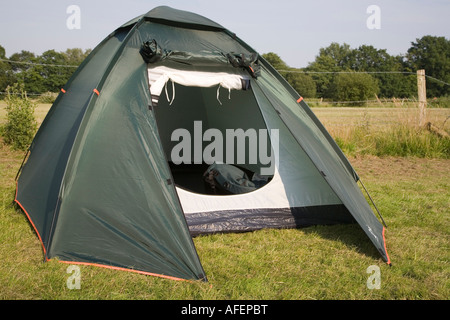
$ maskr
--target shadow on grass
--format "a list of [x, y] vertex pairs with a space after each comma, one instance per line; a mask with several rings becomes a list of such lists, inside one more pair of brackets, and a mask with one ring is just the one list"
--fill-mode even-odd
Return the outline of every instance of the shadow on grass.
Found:
[[311, 226], [299, 229], [305, 234], [317, 235], [322, 238], [328, 240], [339, 242], [343, 244], [347, 247], [357, 252], [365, 255], [371, 258], [377, 259], [381, 258], [379, 253], [373, 244], [359, 225], [355, 223], [353, 224], [325, 225], [321, 225]]

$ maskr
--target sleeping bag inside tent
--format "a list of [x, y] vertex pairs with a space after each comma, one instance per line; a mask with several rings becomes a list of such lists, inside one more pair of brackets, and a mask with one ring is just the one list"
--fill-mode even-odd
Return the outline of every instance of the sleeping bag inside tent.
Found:
[[347, 159], [298, 93], [261, 57], [234, 34], [216, 23], [199, 15], [166, 7], [158, 7], [118, 28], [94, 49], [65, 85], [36, 134], [18, 177], [15, 201], [20, 205], [38, 234], [46, 259], [57, 258], [63, 262], [89, 264], [176, 279], [207, 279], [191, 238], [200, 234], [249, 231], [267, 228], [294, 228], [323, 224], [358, 223], [385, 260], [390, 263], [386, 250], [383, 224], [379, 221], [358, 185], [359, 178]]

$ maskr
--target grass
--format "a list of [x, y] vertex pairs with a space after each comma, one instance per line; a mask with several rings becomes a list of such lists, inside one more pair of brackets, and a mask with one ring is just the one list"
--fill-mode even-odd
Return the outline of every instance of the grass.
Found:
[[401, 157], [412, 156], [428, 158], [450, 158], [450, 139], [443, 139], [431, 132], [425, 129], [402, 124], [400, 124], [386, 130], [378, 131], [374, 131], [369, 128], [363, 127], [358, 127], [352, 128], [346, 138], [336, 135], [335, 139], [342, 150], [348, 155], [364, 154], [382, 156], [399, 156]]
[[[344, 152], [350, 156], [362, 155], [395, 156], [405, 157], [410, 156], [425, 158], [450, 158], [450, 139], [441, 137], [418, 125], [419, 121], [417, 109], [409, 108], [350, 108], [313, 108], [316, 114]], [[427, 122], [431, 122], [445, 132], [450, 132], [450, 110], [443, 108], [427, 109]]]
[[[334, 299], [391, 300], [446, 300], [450, 297], [449, 236], [450, 160], [444, 157], [420, 157], [376, 156], [355, 151], [350, 160], [374, 199], [388, 226], [386, 234], [388, 252], [393, 264], [390, 268], [379, 257], [369, 240], [357, 225], [318, 226], [295, 230], [264, 230], [246, 233], [213, 235], [196, 237], [194, 241], [209, 282], [182, 282], [81, 265], [81, 289], [70, 290], [67, 286], [67, 265], [54, 260], [44, 263], [41, 246], [31, 226], [21, 210], [12, 204], [15, 190], [15, 177], [24, 154], [10, 149], [0, 141], [0, 251], [2, 261], [0, 269], [0, 299], [36, 299], [139, 300], [182, 300], [186, 299], [225, 300], [257, 299], [278, 300]], [[381, 289], [367, 288], [367, 268], [373, 265], [379, 266], [381, 274]], [[346, 120], [349, 128], [361, 120], [354, 115]], [[318, 116], [337, 134], [329, 123], [332, 117]], [[372, 110], [359, 110], [369, 114], [373, 120]], [[334, 112], [344, 113], [338, 107]], [[45, 105], [38, 113], [45, 110]]]

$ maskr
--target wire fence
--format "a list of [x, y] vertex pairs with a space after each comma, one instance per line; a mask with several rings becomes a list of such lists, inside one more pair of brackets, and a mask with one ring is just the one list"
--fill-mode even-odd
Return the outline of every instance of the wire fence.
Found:
[[[391, 106], [395, 107], [416, 106], [413, 104], [418, 103], [418, 100], [413, 98], [380, 98], [376, 97], [376, 99], [343, 101], [330, 101], [326, 99], [308, 98], [305, 100], [312, 106], [324, 106], [328, 105], [337, 106], [351, 106], [351, 105], [380, 107], [381, 106]], [[298, 69], [291, 69], [285, 70], [276, 70], [281, 73], [321, 74], [353, 74], [357, 73], [372, 74], [395, 74], [416, 75], [416, 72], [402, 71], [310, 71]], [[36, 66], [41, 66], [51, 68], [78, 68], [78, 65], [57, 64], [41, 63], [26, 61], [19, 61], [0, 58], [0, 61], [13, 64]], [[431, 107], [438, 107], [443, 104], [446, 107], [450, 107], [450, 98], [448, 97], [427, 99], [427, 104]], [[56, 93], [47, 92], [43, 93], [35, 93], [27, 93], [27, 96], [38, 98], [47, 95], [47, 101], [49, 94], [53, 94], [56, 99]], [[450, 83], [425, 74], [426, 78], [450, 87]], [[4, 91], [0, 91], [0, 99], [8, 93]]]
[[63, 68], [78, 68], [78, 65], [71, 65], [53, 64], [37, 63], [33, 62], [23, 61], [18, 61], [6, 59], [1, 59], [0, 57], [0, 61], [14, 64], [18, 64], [36, 66], [54, 67]]
[[[279, 72], [290, 73], [312, 74], [352, 74], [356, 73], [373, 74], [397, 74], [416, 75], [416, 72], [400, 71], [314, 71], [294, 70], [278, 70]], [[431, 76], [425, 74], [426, 78], [440, 83], [445, 85], [450, 86], [450, 83], [444, 81]]]

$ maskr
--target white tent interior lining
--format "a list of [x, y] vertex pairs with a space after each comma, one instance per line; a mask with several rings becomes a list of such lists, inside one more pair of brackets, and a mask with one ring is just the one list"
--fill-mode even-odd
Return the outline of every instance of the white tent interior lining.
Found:
[[[259, 129], [268, 129], [250, 86], [249, 90], [242, 90], [242, 81], [250, 81], [248, 75], [236, 68], [230, 68], [216, 72], [200, 70], [185, 70], [160, 66], [148, 68], [149, 85], [152, 96], [158, 97], [158, 106], [156, 110], [158, 128], [167, 159], [170, 159], [170, 152], [175, 144], [171, 139], [171, 133], [178, 128], [187, 128], [194, 136], [192, 125], [193, 121], [202, 121], [204, 128], [217, 128], [223, 132], [227, 129], [240, 128], [246, 130], [250, 128]], [[334, 193], [308, 157], [301, 148], [292, 148], [296, 143], [287, 130], [281, 130], [283, 135], [279, 140], [278, 156], [273, 177], [268, 184], [250, 193], [230, 195], [212, 195], [190, 190], [182, 186], [177, 186], [178, 195], [185, 214], [203, 212], [234, 210], [304, 207], [312, 206], [342, 204], [341, 200]], [[225, 99], [219, 100], [217, 94], [220, 87], [228, 89], [230, 95]], [[255, 172], [261, 168], [261, 164], [254, 165], [246, 163], [241, 165]], [[168, 90], [165, 98], [160, 96], [163, 90]], [[168, 81], [172, 81], [172, 88], [167, 88]], [[178, 178], [174, 177], [176, 184]]]

